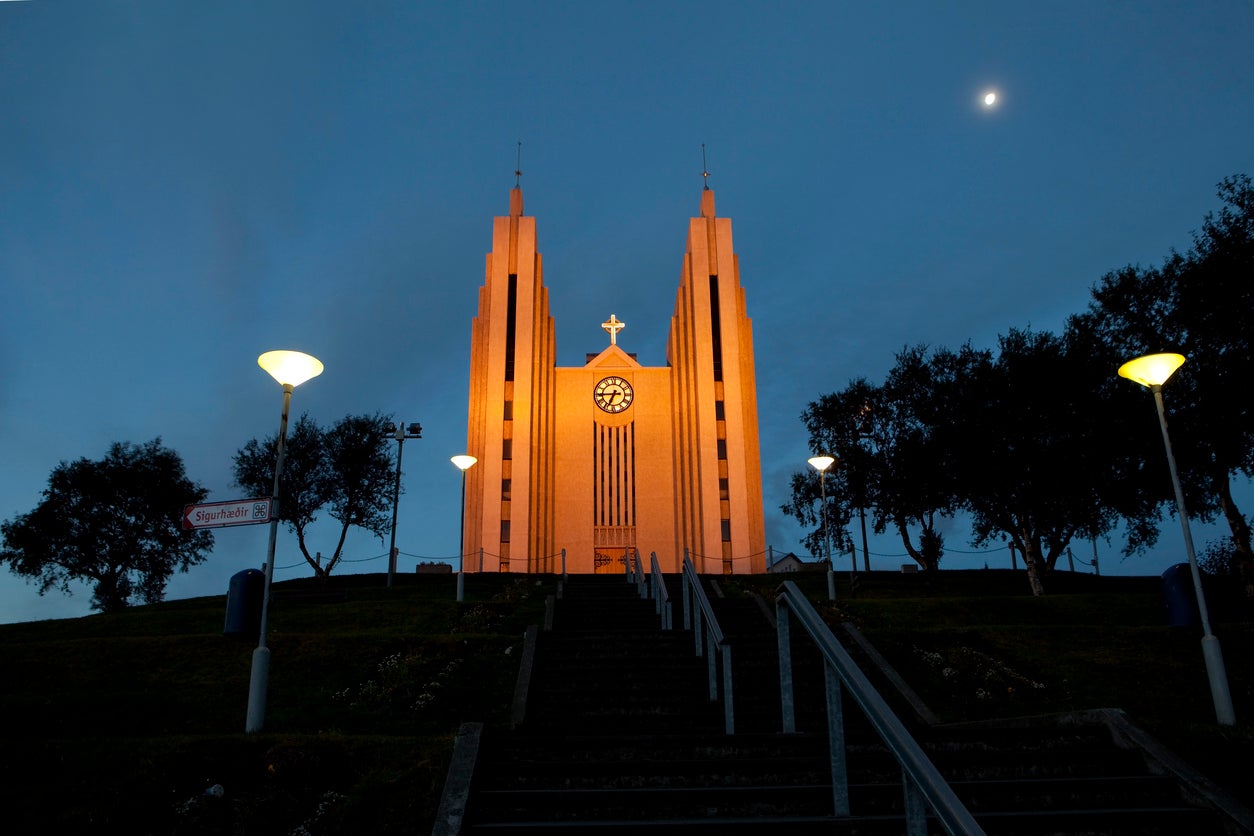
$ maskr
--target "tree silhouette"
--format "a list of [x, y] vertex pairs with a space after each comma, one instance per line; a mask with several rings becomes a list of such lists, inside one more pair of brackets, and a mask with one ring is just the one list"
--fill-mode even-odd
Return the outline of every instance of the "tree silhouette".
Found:
[[1221, 513], [1230, 528], [1234, 556], [1249, 591], [1254, 592], [1254, 564], [1249, 523], [1232, 498], [1232, 480], [1235, 475], [1254, 476], [1254, 408], [1244, 388], [1254, 361], [1254, 340], [1249, 323], [1254, 321], [1254, 186], [1248, 175], [1235, 175], [1220, 182], [1217, 193], [1224, 205], [1218, 213], [1208, 213], [1187, 254], [1171, 253], [1158, 268], [1129, 267], [1108, 273], [1094, 286], [1088, 311], [1073, 318], [1071, 328], [1090, 334], [1112, 359], [1121, 362], [1144, 354], [1171, 351], [1182, 353], [1189, 361], [1168, 382], [1172, 442], [1191, 514], [1208, 521]]
[[[343, 556], [343, 547], [350, 527], [360, 527], [382, 539], [391, 521], [388, 514], [395, 474], [386, 426], [388, 417], [378, 414], [343, 417], [326, 431], [307, 415], [300, 416], [287, 439], [284, 470], [281, 476], [278, 519], [294, 532], [302, 555], [318, 577], [328, 577]], [[262, 440], [252, 439], [234, 455], [234, 484], [256, 496], [268, 496], [273, 488], [273, 471], [277, 453], [277, 434]], [[322, 509], [341, 525], [336, 544], [325, 565], [310, 554], [306, 534]]]
[[103, 459], [62, 462], [51, 472], [41, 503], [32, 511], [0, 524], [3, 541], [0, 563], [8, 563], [13, 573], [39, 580], [41, 595], [56, 587], [69, 594], [72, 580], [93, 583], [92, 609], [108, 612], [127, 607], [135, 597], [149, 603], [161, 600], [170, 575], [203, 561], [214, 541], [210, 531], [182, 531], [181, 515], [185, 505], [201, 502], [209, 492], [187, 478], [181, 458], [157, 439], [141, 445], [114, 443]]

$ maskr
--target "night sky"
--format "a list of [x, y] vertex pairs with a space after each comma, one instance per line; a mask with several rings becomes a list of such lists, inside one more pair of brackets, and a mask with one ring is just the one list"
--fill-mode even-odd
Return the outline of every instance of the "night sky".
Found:
[[[519, 141], [526, 212], [536, 217], [561, 366], [575, 366], [608, 342], [599, 326], [612, 312], [627, 324], [618, 342], [646, 365], [662, 365], [689, 220], [699, 212], [704, 147], [719, 214], [731, 217], [756, 345], [767, 540], [778, 551], [800, 550], [801, 530], [778, 510], [809, 453], [800, 414], [808, 402], [863, 375], [878, 383], [906, 344], [990, 346], [1012, 326], [1058, 331], [1104, 273], [1128, 264], [1150, 265], [1189, 245], [1225, 176], [1254, 170], [1254, 2], [600, 3], [224, 2], [0, 1], [0, 519], [31, 511], [58, 461], [103, 456], [111, 442], [163, 438], [215, 500], [243, 498], [231, 484], [231, 455], [248, 440], [277, 431], [282, 391], [255, 363], [260, 352], [291, 347], [320, 357], [326, 373], [296, 390], [292, 407], [328, 425], [343, 415], [380, 411], [423, 425], [423, 439], [407, 442], [398, 534], [402, 570], [457, 554], [460, 475], [447, 459], [465, 446], [470, 333], [494, 216], [507, 214]], [[221, 529], [211, 558], [170, 584], [169, 598], [225, 593], [231, 574], [264, 563], [266, 526]], [[0, 575], [0, 622], [87, 614], [90, 589], [46, 595], [4, 569]], [[1180, 560], [1178, 523], [1167, 519], [1160, 548], [1122, 562], [1118, 542], [1100, 544], [1103, 573], [1155, 574]], [[974, 554], [962, 521], [950, 527], [944, 568], [1009, 567], [1006, 549]], [[354, 535], [342, 572], [386, 572], [386, 541]], [[291, 535], [281, 529], [276, 580], [308, 575]], [[872, 540], [872, 566], [889, 570], [908, 560], [894, 535]], [[330, 552], [337, 528], [317, 528], [310, 548]], [[1150, 397], [1133, 421], [1155, 421]], [[1196, 526], [1200, 546], [1216, 533]], [[1254, 511], [1246, 484], [1237, 499]]]

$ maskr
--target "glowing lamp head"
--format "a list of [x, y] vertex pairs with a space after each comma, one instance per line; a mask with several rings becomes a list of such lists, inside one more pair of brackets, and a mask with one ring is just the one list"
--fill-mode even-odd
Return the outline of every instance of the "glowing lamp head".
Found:
[[456, 455], [451, 458], [451, 462], [460, 470], [464, 473], [466, 471], [477, 463], [477, 458], [469, 455]]
[[1118, 375], [1147, 387], [1162, 386], [1187, 359], [1179, 353], [1160, 353], [1143, 356], [1124, 363], [1118, 370]]
[[301, 352], [285, 350], [276, 350], [264, 353], [258, 357], [258, 365], [282, 385], [295, 387], [321, 374], [324, 368], [322, 362], [311, 356]]
[[836, 458], [825, 455], [820, 455], [808, 459], [808, 463], [820, 472], [826, 472], [834, 463]]

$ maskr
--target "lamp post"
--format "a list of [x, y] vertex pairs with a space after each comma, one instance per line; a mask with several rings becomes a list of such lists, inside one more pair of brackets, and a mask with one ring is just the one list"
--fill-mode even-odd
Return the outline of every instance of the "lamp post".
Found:
[[393, 501], [393, 511], [391, 529], [391, 539], [389, 551], [389, 564], [387, 580], [387, 587], [392, 588], [397, 562], [396, 537], [397, 519], [403, 450], [403, 440], [421, 438], [421, 425], [417, 423], [411, 423], [407, 427], [389, 422], [383, 433], [388, 437], [394, 438], [398, 444], [398, 452]]
[[291, 396], [295, 387], [321, 374], [324, 367], [322, 362], [311, 356], [297, 351], [277, 350], [264, 353], [257, 358], [258, 365], [268, 373], [283, 387], [283, 401], [272, 492], [272, 513], [268, 544], [259, 632], [259, 643], [252, 657], [245, 733], [259, 732], [264, 724], [270, 653], [266, 644], [268, 621], [268, 606], [273, 575], [279, 515], [280, 482], [285, 453], [285, 447]]
[[821, 455], [808, 458], [808, 463], [820, 472], [820, 478], [822, 505], [822, 514], [825, 550], [825, 559], [828, 564], [827, 577], [829, 600], [835, 600], [834, 577], [834, 569], [831, 559], [827, 506], [825, 490], [825, 475], [827, 471], [835, 462], [835, 458], [828, 455]]
[[463, 600], [464, 582], [464, 563], [465, 557], [464, 540], [465, 505], [466, 483], [466, 471], [477, 463], [477, 457], [464, 454], [454, 455], [450, 460], [461, 472], [462, 479], [459, 551], [459, 560], [457, 594], [457, 601]]
[[[865, 439], [870, 443], [874, 442], [873, 436], [866, 428], [872, 414], [872, 406], [868, 403], [864, 403], [860, 411], [857, 423], [856, 443], [859, 453], [866, 453], [859, 467], [858, 505], [863, 553], [863, 569], [869, 574], [870, 570], [865, 515], [865, 506], [867, 499], [867, 473], [869, 469], [869, 461], [875, 450], [864, 449], [861, 442]], [[854, 562], [856, 573], [856, 558]]]
[[1185, 508], [1183, 494], [1169, 437], [1162, 394], [1162, 386], [1185, 361], [1185, 356], [1174, 353], [1159, 353], [1140, 357], [1123, 364], [1118, 370], [1118, 375], [1150, 388], [1154, 397], [1189, 563], [1203, 631], [1202, 649], [1217, 720], [1221, 725], [1235, 725], [1235, 716], [1219, 641], [1212, 633], [1199, 570]]

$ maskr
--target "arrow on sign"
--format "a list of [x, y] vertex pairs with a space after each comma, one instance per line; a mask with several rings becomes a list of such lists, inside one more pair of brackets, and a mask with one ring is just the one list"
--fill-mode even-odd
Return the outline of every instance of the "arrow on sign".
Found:
[[182, 529], [187, 530], [256, 524], [270, 522], [272, 502], [271, 498], [263, 498], [200, 504], [192, 504], [185, 507], [182, 520]]

